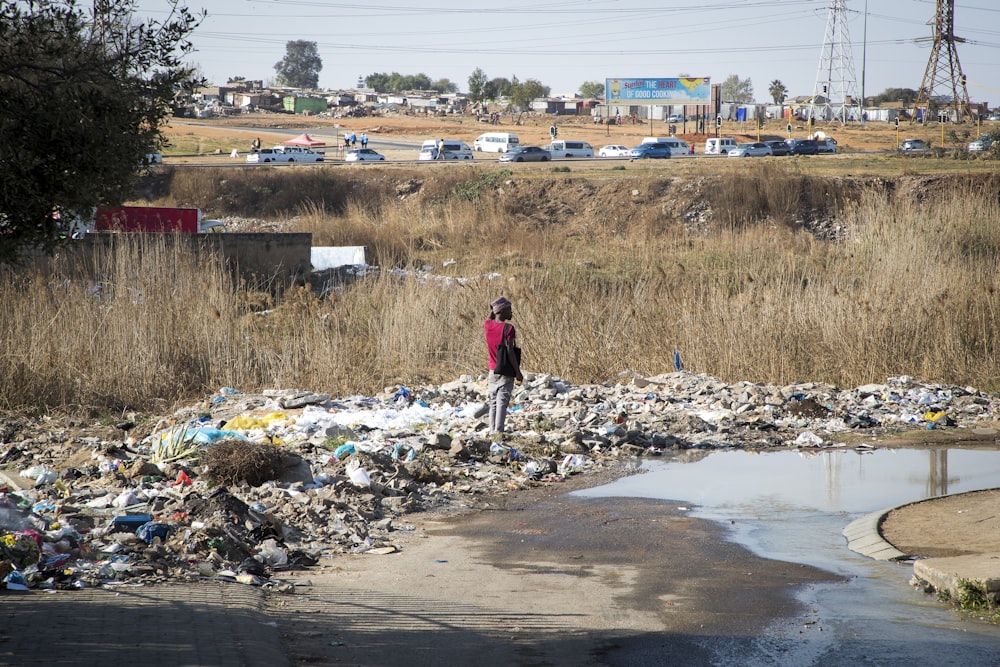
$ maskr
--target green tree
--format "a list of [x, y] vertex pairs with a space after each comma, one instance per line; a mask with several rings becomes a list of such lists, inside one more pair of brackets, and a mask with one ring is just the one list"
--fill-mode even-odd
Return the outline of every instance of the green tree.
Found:
[[505, 97], [510, 95], [512, 86], [516, 83], [516, 76], [513, 83], [509, 80], [503, 77], [499, 77], [490, 80], [489, 87], [490, 94], [488, 98], [493, 99], [501, 97]]
[[603, 98], [605, 93], [605, 86], [603, 83], [596, 81], [588, 81], [580, 85], [578, 91], [583, 98]]
[[721, 87], [722, 101], [743, 104], [748, 104], [754, 101], [753, 85], [751, 79], [740, 79], [737, 74], [732, 74], [724, 80]]
[[447, 78], [444, 78], [431, 82], [430, 89], [443, 93], [454, 93], [458, 92], [458, 86]]
[[[511, 103], [516, 107], [522, 110], [528, 109], [534, 99], [547, 96], [551, 92], [549, 88], [544, 86], [538, 81], [534, 79], [529, 79], [522, 83], [515, 83], [511, 86], [510, 99]], [[514, 80], [516, 82], [516, 76]]]
[[201, 20], [173, 0], [166, 21], [135, 22], [137, 0], [105, 0], [103, 14], [92, 18], [72, 0], [27, 3], [0, 0], [0, 262], [13, 262], [29, 248], [52, 249], [64, 240], [74, 217], [90, 219], [96, 205], [117, 205], [133, 196], [134, 175], [149, 153], [158, 150], [175, 91], [186, 86], [193, 70], [181, 63], [192, 48], [186, 38]]
[[488, 98], [486, 95], [488, 80], [487, 76], [483, 70], [477, 67], [469, 77], [467, 82], [468, 86], [468, 94], [469, 98], [472, 103], [479, 103]]
[[293, 40], [286, 43], [286, 56], [274, 65], [278, 85], [300, 88], [317, 88], [319, 73], [322, 69], [322, 62], [318, 52], [317, 43], [303, 40]]
[[364, 80], [366, 87], [381, 93], [388, 92], [389, 75], [384, 73], [373, 73], [364, 78]]
[[917, 100], [918, 91], [908, 88], [888, 88], [878, 95], [869, 98], [871, 104], [876, 106], [885, 103], [894, 103], [901, 102], [904, 107], [910, 105]]
[[787, 89], [781, 81], [776, 79], [771, 82], [769, 88], [769, 93], [775, 104], [782, 104], [786, 98], [787, 94]]

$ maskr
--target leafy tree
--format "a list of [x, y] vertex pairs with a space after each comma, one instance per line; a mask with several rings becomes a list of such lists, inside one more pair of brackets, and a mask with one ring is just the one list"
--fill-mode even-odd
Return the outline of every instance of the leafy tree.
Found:
[[389, 75], [384, 73], [374, 73], [367, 76], [364, 80], [366, 87], [378, 92], [388, 92], [388, 87]]
[[447, 78], [443, 78], [436, 81], [431, 82], [430, 89], [443, 93], [454, 93], [458, 92], [458, 86]]
[[487, 90], [488, 79], [486, 74], [482, 69], [477, 67], [469, 77], [467, 82], [468, 86], [468, 94], [469, 98], [472, 103], [479, 103], [488, 98], [486, 94]]
[[752, 83], [751, 79], [740, 79], [737, 74], [732, 74], [723, 81], [721, 88], [722, 100], [726, 102], [731, 102], [741, 104], [748, 104], [754, 102], [754, 96]]
[[775, 104], [782, 104], [786, 98], [787, 94], [787, 89], [781, 81], [776, 79], [771, 82], [769, 88], [769, 93]]
[[528, 108], [534, 99], [548, 96], [550, 89], [534, 79], [529, 79], [524, 82], [513, 85], [511, 90], [510, 97], [511, 103], [516, 107], [523, 110]]
[[0, 239], [0, 262], [13, 262], [31, 247], [50, 251], [65, 239], [73, 218], [90, 218], [96, 205], [116, 205], [133, 196], [135, 170], [163, 143], [162, 130], [176, 89], [184, 87], [193, 71], [181, 61], [192, 48], [186, 38], [201, 20], [174, 0], [170, 0], [171, 12], [164, 21], [134, 22], [137, 0], [104, 0], [105, 13], [92, 18], [72, 0], [29, 2], [0, 0]]
[[884, 103], [893, 103], [901, 101], [903, 107], [908, 106], [915, 102], [918, 95], [918, 91], [908, 88], [888, 88], [878, 95], [869, 98], [871, 104], [877, 105]]
[[512, 86], [516, 81], [516, 76], [513, 83], [508, 79], [501, 77], [492, 79], [489, 83], [489, 90], [491, 93], [487, 98], [494, 99], [500, 97], [505, 97], [510, 95]]
[[583, 98], [603, 98], [605, 93], [605, 86], [603, 83], [595, 81], [588, 81], [580, 85], [578, 91]]
[[322, 62], [318, 52], [317, 43], [303, 40], [293, 40], [286, 43], [286, 56], [274, 65], [278, 85], [300, 88], [317, 88], [319, 73], [322, 69]]

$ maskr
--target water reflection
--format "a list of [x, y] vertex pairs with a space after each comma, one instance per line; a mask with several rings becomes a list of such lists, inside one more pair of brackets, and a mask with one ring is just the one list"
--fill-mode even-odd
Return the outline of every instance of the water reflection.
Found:
[[671, 460], [644, 463], [644, 473], [576, 493], [594, 498], [641, 497], [692, 503], [692, 515], [724, 524], [729, 539], [766, 558], [809, 564], [844, 575], [847, 582], [803, 587], [798, 593], [800, 600], [823, 624], [823, 632], [803, 633], [797, 619], [775, 622], [774, 628], [757, 638], [753, 657], [718, 641], [707, 647], [715, 654], [711, 664], [772, 665], [839, 667], [874, 664], [889, 666], [999, 664], [996, 653], [1000, 632], [994, 625], [961, 623], [953, 610], [907, 584], [913, 568], [905, 564], [868, 559], [849, 550], [841, 531], [854, 518], [874, 511], [943, 494], [1000, 487], [1000, 451], [950, 447], [934, 449], [789, 451], [758, 453], [741, 451], [685, 452]]
[[927, 450], [908, 449], [789, 451], [756, 453], [739, 450], [686, 455], [670, 460], [650, 462], [644, 466], [646, 473], [625, 478], [608, 485], [578, 492], [582, 496], [595, 497], [623, 496], [681, 500], [698, 504], [702, 509], [751, 507], [792, 508], [838, 513], [864, 513], [909, 502], [945, 494], [1000, 486], [1000, 451], [950, 448]]

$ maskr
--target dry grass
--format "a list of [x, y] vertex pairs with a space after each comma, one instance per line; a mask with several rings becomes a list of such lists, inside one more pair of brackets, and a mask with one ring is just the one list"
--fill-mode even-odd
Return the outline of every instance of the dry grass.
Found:
[[[662, 206], [647, 203], [667, 199], [677, 184], [662, 176], [621, 176], [620, 182], [565, 177], [563, 202], [550, 179], [500, 178], [484, 184], [496, 170], [474, 170], [423, 179], [420, 197], [398, 190], [406, 175], [389, 180], [376, 171], [331, 183], [303, 173], [301, 190], [266, 172], [177, 181], [178, 191], [219, 200], [259, 187], [282, 193], [279, 209], [297, 215], [298, 228], [313, 232], [316, 244], [367, 245], [373, 260], [387, 269], [434, 265], [433, 277], [384, 271], [321, 297], [307, 291], [291, 292], [267, 313], [248, 313], [247, 298], [217, 260], [194, 261], [154, 238], [127, 242], [86, 272], [101, 282], [87, 283], [67, 257], [57, 257], [0, 279], [0, 392], [0, 406], [11, 408], [83, 407], [95, 412], [161, 407], [231, 385], [249, 391], [270, 387], [297, 387], [333, 393], [372, 392], [390, 385], [445, 381], [486, 368], [481, 328], [487, 304], [501, 293], [512, 299], [526, 371], [552, 373], [576, 382], [606, 381], [630, 370], [648, 375], [671, 370], [673, 349], [680, 349], [688, 369], [733, 381], [776, 382], [811, 380], [854, 386], [901, 375], [997, 390], [998, 366], [1000, 211], [992, 183], [956, 180], [943, 194], [923, 201], [894, 195], [891, 188], [849, 189], [833, 181], [764, 165], [719, 179], [709, 203], [718, 216], [707, 232], [691, 234]], [[842, 242], [819, 241], [794, 223], [803, 210], [818, 210], [853, 230]], [[611, 206], [586, 209], [588, 200], [638, 201], [626, 216]]]

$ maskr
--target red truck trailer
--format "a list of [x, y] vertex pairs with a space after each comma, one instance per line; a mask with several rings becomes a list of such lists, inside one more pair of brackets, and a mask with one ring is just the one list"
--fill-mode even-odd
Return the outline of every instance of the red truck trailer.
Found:
[[207, 220], [203, 221], [201, 209], [194, 208], [154, 207], [124, 206], [115, 208], [98, 208], [95, 215], [94, 231], [103, 232], [189, 233], [195, 234], [207, 231], [222, 224], [217, 221]]

